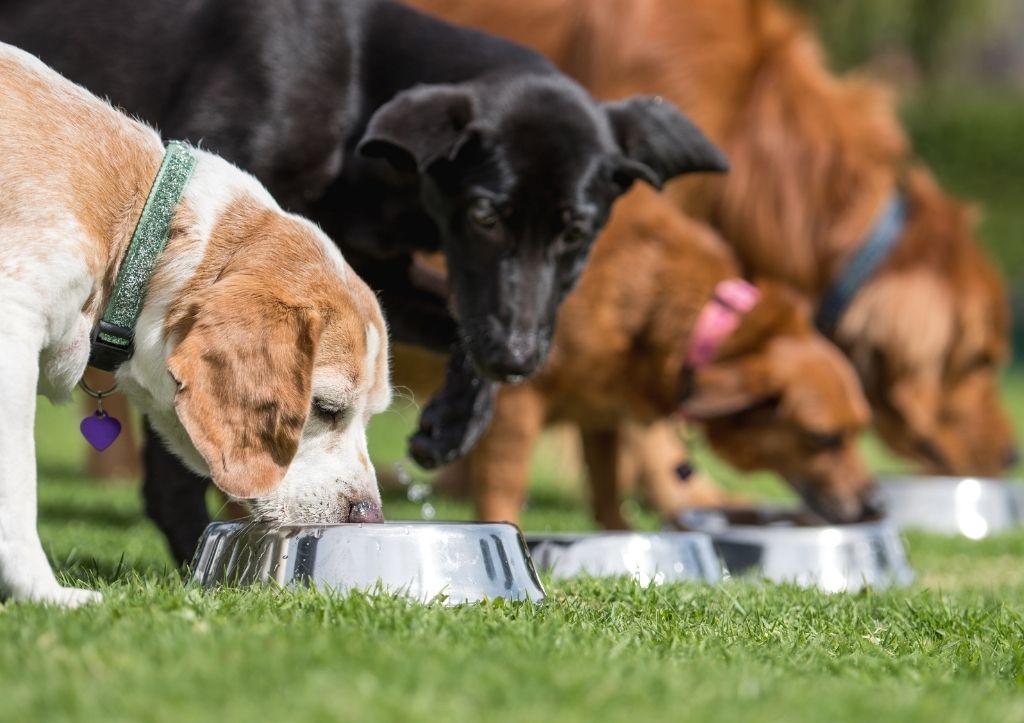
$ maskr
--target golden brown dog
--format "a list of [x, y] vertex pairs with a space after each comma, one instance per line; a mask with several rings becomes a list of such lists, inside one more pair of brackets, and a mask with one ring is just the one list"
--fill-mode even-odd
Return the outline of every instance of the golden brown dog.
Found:
[[839, 351], [813, 329], [807, 304], [797, 294], [774, 282], [760, 285], [760, 298], [747, 313], [737, 315], [735, 328], [700, 365], [694, 361], [695, 326], [726, 282], [738, 274], [737, 262], [711, 230], [682, 216], [669, 200], [639, 188], [624, 199], [598, 243], [582, 280], [560, 313], [552, 355], [541, 373], [527, 385], [503, 387], [492, 427], [467, 461], [479, 517], [489, 520], [517, 520], [525, 496], [531, 447], [545, 425], [566, 420], [580, 426], [597, 519], [605, 528], [625, 527], [618, 503], [619, 438], [628, 422], [647, 426], [679, 411], [704, 428], [713, 449], [742, 470], [769, 469], [782, 473], [813, 507], [832, 520], [860, 517], [871, 479], [855, 447], [856, 436], [869, 422], [869, 412], [853, 370]]
[[816, 305], [865, 240], [888, 198], [900, 191], [906, 199], [910, 216], [889, 257], [856, 294], [834, 328], [834, 338], [854, 362], [872, 406], [877, 429], [889, 446], [935, 472], [996, 475], [1017, 460], [1012, 430], [998, 396], [997, 375], [1007, 356], [1008, 311], [1001, 280], [973, 238], [971, 212], [940, 189], [925, 169], [911, 164], [909, 146], [885, 89], [863, 78], [838, 78], [828, 72], [817, 39], [799, 16], [770, 0], [529, 0], [511, 4], [500, 0], [415, 0], [414, 4], [453, 20], [502, 34], [537, 48], [603, 98], [639, 93], [659, 93], [686, 110], [729, 155], [733, 171], [725, 178], [681, 181], [669, 191], [686, 211], [713, 224], [736, 251], [745, 274], [782, 280], [800, 290]]

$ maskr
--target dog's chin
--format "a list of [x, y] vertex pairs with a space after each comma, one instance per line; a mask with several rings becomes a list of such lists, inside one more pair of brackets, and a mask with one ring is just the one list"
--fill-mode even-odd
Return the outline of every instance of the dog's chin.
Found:
[[524, 349], [510, 342], [495, 343], [494, 337], [476, 336], [470, 339], [483, 338], [478, 344], [471, 340], [466, 344], [466, 349], [475, 368], [486, 379], [497, 382], [513, 384], [518, 384], [528, 379], [538, 372], [546, 360], [549, 345], [545, 340], [545, 332], [541, 330], [536, 333], [540, 337], [530, 348]]
[[880, 517], [880, 505], [876, 502], [873, 489], [862, 495], [852, 493], [838, 494], [819, 484], [807, 481], [790, 481], [791, 486], [799, 494], [807, 508], [825, 523], [832, 524], [850, 524], [875, 520]]
[[253, 522], [277, 526], [292, 525], [321, 525], [342, 523], [348, 521], [349, 504], [340, 499], [318, 501], [289, 499], [275, 496], [243, 500], [241, 501], [249, 509]]

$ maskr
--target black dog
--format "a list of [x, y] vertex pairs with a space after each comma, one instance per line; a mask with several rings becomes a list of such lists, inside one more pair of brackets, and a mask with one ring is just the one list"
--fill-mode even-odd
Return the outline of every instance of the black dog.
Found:
[[[681, 173], [725, 169], [724, 157], [674, 107], [649, 97], [602, 105], [534, 52], [485, 34], [451, 25], [393, 2], [365, 0], [193, 0], [183, 3], [170, 0], [9, 0], [0, 7], [0, 39], [34, 53], [73, 80], [160, 127], [165, 135], [197, 141], [256, 174], [286, 207], [315, 219], [336, 240], [352, 265], [379, 292], [396, 339], [452, 352], [446, 386], [426, 408], [410, 451], [423, 466], [434, 467], [467, 452], [488, 422], [497, 381], [512, 381], [532, 375], [545, 359], [558, 305], [577, 280], [594, 237], [606, 221], [613, 201], [638, 178], [656, 186]], [[168, 534], [176, 557], [187, 559], [207, 518], [201, 484], [150, 436], [146, 453], [147, 510]], [[414, 251], [443, 251], [452, 285], [454, 320], [444, 300], [415, 288], [408, 277]]]

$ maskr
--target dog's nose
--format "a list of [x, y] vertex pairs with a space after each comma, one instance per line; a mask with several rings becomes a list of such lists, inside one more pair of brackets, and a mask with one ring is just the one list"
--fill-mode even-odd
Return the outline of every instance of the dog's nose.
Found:
[[504, 347], [492, 348], [485, 358], [485, 371], [488, 375], [498, 381], [509, 382], [517, 382], [534, 374], [540, 365], [542, 356], [542, 351], [538, 345], [524, 345], [512, 348]]
[[887, 511], [887, 505], [885, 497], [880, 488], [872, 484], [865, 493], [862, 498], [863, 507], [861, 517], [861, 521], [870, 521], [877, 520], [885, 516]]
[[874, 480], [869, 480], [858, 486], [860, 491], [840, 494], [818, 485], [801, 485], [796, 487], [796, 491], [800, 494], [809, 510], [822, 518], [826, 522], [836, 524], [846, 524], [875, 518], [881, 515], [881, 505], [876, 495]]
[[502, 359], [491, 363], [489, 366], [489, 370], [494, 376], [503, 381], [515, 382], [532, 374], [534, 368], [533, 364], [518, 360], [508, 359]]
[[379, 504], [375, 502], [367, 500], [353, 502], [350, 506], [348, 516], [348, 521], [352, 523], [379, 523], [384, 521], [382, 510]]
[[1020, 462], [1020, 450], [1014, 446], [1009, 448], [1004, 458], [1004, 469], [1011, 469], [1017, 467]]

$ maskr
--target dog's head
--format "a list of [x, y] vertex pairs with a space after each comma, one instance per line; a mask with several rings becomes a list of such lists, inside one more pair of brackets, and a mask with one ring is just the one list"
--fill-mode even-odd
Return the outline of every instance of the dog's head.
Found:
[[613, 201], [639, 179], [656, 186], [681, 173], [726, 169], [722, 154], [674, 107], [655, 98], [637, 98], [617, 103], [599, 104], [567, 78], [554, 75], [517, 77], [477, 84], [420, 86], [404, 92], [379, 109], [372, 118], [358, 149], [365, 156], [384, 159], [400, 170], [419, 175], [422, 203], [438, 226], [464, 342], [478, 368], [493, 378], [508, 380], [529, 376], [539, 368], [548, 350], [558, 306], [579, 278], [594, 238], [607, 220]]
[[681, 409], [685, 415], [703, 424], [711, 447], [726, 460], [741, 470], [767, 469], [780, 473], [817, 513], [829, 520], [840, 522], [859, 520], [869, 508], [873, 481], [856, 446], [856, 439], [869, 422], [870, 413], [853, 368], [837, 348], [813, 330], [805, 303], [793, 292], [776, 284], [763, 284], [760, 303], [746, 315], [711, 364], [693, 372], [683, 390]]
[[[215, 221], [203, 259], [183, 289], [170, 303], [153, 339], [137, 339], [137, 355], [129, 364], [146, 412], [167, 446], [198, 473], [208, 475], [227, 495], [247, 503], [259, 519], [277, 522], [318, 523], [382, 520], [376, 476], [367, 451], [366, 428], [371, 417], [387, 408], [390, 398], [387, 331], [375, 296], [345, 263], [332, 243], [310, 223], [245, 197], [231, 203]], [[154, 278], [154, 289], [167, 288], [175, 264], [172, 253]]]
[[905, 184], [910, 211], [908, 224], [886, 272], [860, 292], [841, 321], [837, 335], [858, 367], [873, 405], [879, 434], [897, 451], [918, 461], [926, 471], [940, 474], [997, 476], [1018, 462], [1013, 430], [999, 393], [999, 374], [1009, 355], [1009, 308], [1002, 280], [974, 238], [972, 210], [944, 194], [927, 173], [919, 169], [910, 173]]

